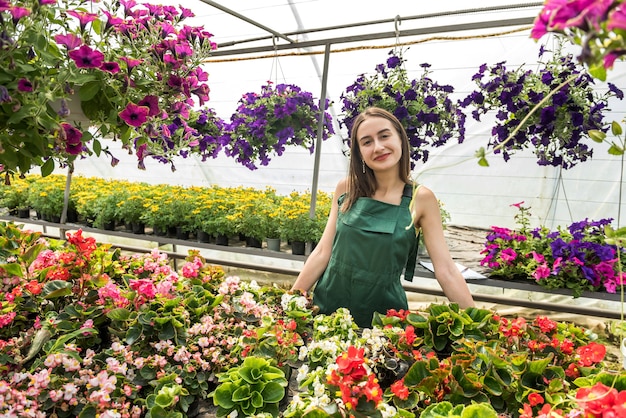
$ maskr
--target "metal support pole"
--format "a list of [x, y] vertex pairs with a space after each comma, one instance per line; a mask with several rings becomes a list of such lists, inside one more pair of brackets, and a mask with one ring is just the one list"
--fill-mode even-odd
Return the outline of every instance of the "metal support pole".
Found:
[[323, 139], [323, 133], [325, 118], [325, 109], [327, 90], [327, 86], [329, 62], [331, 44], [328, 42], [325, 46], [323, 71], [322, 80], [322, 85], [319, 102], [319, 107], [321, 114], [318, 123], [317, 136], [316, 140], [313, 179], [311, 189], [311, 199], [309, 217], [315, 219], [316, 199], [318, 184], [319, 171], [321, 150]]

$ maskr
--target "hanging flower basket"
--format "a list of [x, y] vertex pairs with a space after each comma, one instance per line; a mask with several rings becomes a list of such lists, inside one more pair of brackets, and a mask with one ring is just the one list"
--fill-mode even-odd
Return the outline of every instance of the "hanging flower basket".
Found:
[[342, 117], [338, 123], [350, 131], [354, 120], [362, 111], [371, 106], [382, 108], [394, 114], [406, 129], [411, 147], [412, 168], [418, 161], [426, 162], [429, 156], [428, 147], [440, 147], [455, 138], [459, 143], [463, 142], [465, 133], [465, 116], [450, 98], [454, 90], [452, 86], [439, 84], [430, 77], [429, 64], [421, 64], [423, 71], [419, 79], [410, 79], [407, 71], [404, 67], [405, 61], [400, 50], [391, 50], [386, 62], [376, 66], [376, 72], [370, 75], [362, 74], [341, 94], [342, 108]]
[[[112, 166], [118, 162], [100, 139], [117, 138], [130, 150], [136, 152], [141, 168], [146, 155], [155, 156], [168, 163], [174, 156], [192, 152], [198, 139], [186, 122], [194, 122], [192, 109], [197, 105], [203, 106], [209, 99], [208, 74], [201, 69], [202, 62], [216, 46], [210, 39], [212, 35], [201, 27], [188, 26], [184, 21], [194, 15], [189, 9], [128, 1], [94, 3], [84, 0], [61, 2], [50, 0], [34, 1], [18, 0], [0, 5], [0, 23], [3, 41], [0, 45], [0, 134], [3, 139], [0, 161], [3, 172], [28, 172], [32, 166], [42, 166], [42, 175], [52, 173], [56, 162], [62, 165], [72, 161], [79, 155], [104, 153], [110, 155]], [[83, 119], [75, 118], [78, 113], [85, 114]]]
[[[589, 130], [606, 132], [609, 126], [604, 121], [604, 114], [608, 109], [608, 100], [613, 97], [623, 99], [623, 92], [609, 82], [609, 90], [601, 95], [597, 93], [594, 80], [582, 66], [578, 64], [571, 54], [563, 55], [560, 46], [551, 54], [542, 47], [539, 52], [539, 68], [535, 71], [520, 67], [510, 71], [502, 61], [490, 67], [484, 63], [472, 78], [479, 87], [460, 102], [463, 108], [473, 108], [472, 117], [479, 121], [487, 114], [496, 115], [487, 149], [491, 149], [508, 161], [513, 154], [524, 149], [532, 149], [537, 158], [537, 164], [561, 167], [567, 169], [590, 158], [593, 152], [583, 140], [589, 137]], [[481, 164], [488, 165], [484, 157]], [[537, 105], [541, 106], [536, 110], [532, 109]], [[483, 149], [479, 154], [485, 154]]]
[[[257, 163], [266, 167], [273, 156], [282, 156], [287, 146], [304, 147], [313, 154], [319, 121], [322, 114], [311, 93], [304, 91], [299, 86], [288, 84], [279, 84], [274, 87], [270, 81], [261, 88], [261, 93], [246, 93], [240, 100], [236, 111], [231, 117], [231, 122], [226, 127], [226, 135], [222, 138], [226, 154], [251, 170], [258, 169]], [[327, 140], [334, 132], [329, 114], [324, 112], [322, 139]], [[327, 101], [324, 110], [328, 108]]]

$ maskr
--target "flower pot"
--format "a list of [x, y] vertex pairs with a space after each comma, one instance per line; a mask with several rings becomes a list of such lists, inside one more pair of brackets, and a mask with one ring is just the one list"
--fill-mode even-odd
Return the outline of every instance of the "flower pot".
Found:
[[30, 216], [30, 209], [28, 208], [19, 208], [17, 212], [17, 216], [20, 218], [29, 218]]
[[291, 244], [292, 250], [292, 254], [295, 255], [304, 255], [305, 253], [305, 243], [306, 242], [293, 240]]
[[279, 238], [267, 238], [267, 246], [268, 250], [275, 251], [280, 251], [281, 241]]
[[198, 229], [196, 233], [196, 237], [198, 242], [205, 243], [210, 243], [212, 239], [212, 235], [200, 229]]
[[227, 235], [223, 234], [218, 234], [216, 238], [216, 243], [217, 245], [228, 246], [229, 244], [229, 238]]
[[60, 215], [50, 215], [50, 222], [55, 223], [60, 223]]
[[67, 222], [76, 223], [78, 220], [78, 213], [76, 209], [74, 208], [68, 208], [66, 216], [67, 218]]
[[133, 226], [131, 222], [125, 222], [125, 231], [128, 232], [132, 232], [133, 230]]
[[115, 220], [110, 220], [112, 221], [105, 222], [103, 225], [103, 229], [106, 230], [115, 230], [115, 226], [116, 226]]
[[157, 226], [154, 226], [153, 229], [153, 234], [157, 236], [165, 236], [167, 235], [167, 231], [166, 228], [162, 228]]
[[132, 233], [135, 234], [145, 234], [145, 224], [140, 222], [135, 222], [133, 223], [132, 224]]
[[170, 237], [175, 237], [177, 233], [177, 227], [173, 226], [168, 226], [167, 229], [167, 236]]
[[177, 239], [188, 240], [189, 238], [189, 231], [186, 230], [182, 227], [176, 227], [176, 237]]
[[9, 208], [9, 215], [12, 216], [17, 216], [18, 214], [18, 209], [16, 208]]
[[247, 247], [258, 248], [262, 248], [262, 242], [258, 239], [251, 237], [247, 237], [246, 241], [246, 245]]

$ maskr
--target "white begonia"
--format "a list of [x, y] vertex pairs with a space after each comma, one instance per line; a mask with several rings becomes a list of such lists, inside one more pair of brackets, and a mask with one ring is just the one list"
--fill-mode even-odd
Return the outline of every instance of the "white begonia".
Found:
[[231, 411], [228, 415], [228, 418], [237, 418], [238, 416], [238, 411], [236, 410]]
[[381, 412], [382, 418], [392, 418], [396, 416], [397, 416], [397, 412], [396, 408], [389, 404], [384, 402], [382, 402], [379, 404], [377, 409]]
[[306, 359], [308, 352], [309, 351], [308, 346], [304, 345], [300, 347], [298, 357], [299, 361], [303, 361]]
[[309, 373], [309, 368], [307, 364], [304, 364], [298, 368], [297, 371], [296, 381], [299, 383], [305, 380], [307, 376]]
[[326, 395], [326, 387], [324, 383], [320, 381], [319, 377], [318, 377], [314, 380], [313, 385], [313, 391], [314, 397], [319, 398]]

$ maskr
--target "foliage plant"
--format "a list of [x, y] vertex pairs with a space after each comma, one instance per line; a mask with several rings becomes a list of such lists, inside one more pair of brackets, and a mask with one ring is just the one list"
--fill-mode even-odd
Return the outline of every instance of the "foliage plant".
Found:
[[[176, 272], [167, 256], [157, 250], [144, 254], [125, 254], [84, 235], [82, 231], [68, 232], [65, 240], [49, 240], [9, 223], [0, 223], [0, 390], [0, 413], [4, 416], [181, 416], [191, 416], [194, 404], [203, 399], [215, 404], [217, 416], [341, 417], [494, 416], [535, 417], [550, 413], [552, 417], [620, 415], [626, 390], [626, 375], [606, 362], [607, 349], [592, 332], [571, 323], [559, 323], [541, 315], [534, 318], [504, 317], [491, 310], [435, 304], [418, 310], [381, 312], [370, 328], [358, 329], [346, 308], [327, 315], [318, 314], [308, 295], [225, 275], [221, 268], [207, 264], [197, 251], [192, 250]], [[286, 398], [287, 380], [293, 380], [299, 387]]]
[[222, 141], [226, 155], [233, 157], [239, 163], [252, 170], [256, 169], [258, 163], [266, 167], [273, 156], [281, 156], [288, 146], [303, 147], [313, 154], [319, 121], [323, 117], [322, 139], [326, 140], [334, 133], [331, 116], [326, 112], [329, 101], [325, 100], [324, 109], [320, 109], [312, 94], [293, 84], [274, 84], [269, 82], [261, 87], [260, 93], [250, 92], [243, 95], [225, 128], [225, 134]]
[[234, 367], [222, 373], [218, 376], [220, 383], [211, 395], [218, 408], [217, 417], [228, 416], [233, 410], [244, 416], [254, 416], [267, 411], [273, 416], [278, 416], [279, 411], [278, 406], [279, 401], [285, 396], [285, 388], [288, 383], [282, 370], [272, 365], [268, 359], [251, 356], [246, 358], [240, 366]]
[[619, 263], [616, 245], [607, 243], [606, 228], [610, 227], [611, 219], [604, 219], [597, 221], [584, 220], [573, 223], [566, 228], [558, 227], [555, 231], [542, 226], [531, 230], [529, 226], [530, 208], [523, 206], [524, 201], [513, 205], [520, 211], [516, 214], [517, 229], [493, 227], [487, 236], [481, 264], [489, 268], [492, 275], [505, 279], [516, 279], [531, 280], [548, 289], [570, 289], [575, 297], [581, 296], [584, 291], [604, 291], [615, 294], [621, 284], [624, 266]]
[[[472, 78], [478, 87], [459, 103], [465, 109], [472, 109], [472, 117], [479, 121], [487, 114], [496, 116], [487, 147], [507, 161], [517, 152], [530, 148], [537, 158], [537, 164], [561, 167], [567, 169], [592, 157], [593, 151], [583, 140], [590, 137], [590, 132], [607, 132], [608, 124], [604, 119], [610, 98], [623, 99], [623, 92], [610, 82], [604, 95], [597, 93], [594, 79], [581, 64], [577, 63], [572, 54], [563, 54], [561, 44], [554, 51], [548, 51], [542, 46], [539, 52], [539, 61], [537, 70], [521, 66], [511, 70], [502, 62], [489, 66], [483, 64]], [[479, 164], [488, 165], [484, 148], [479, 153]]]
[[[93, 3], [86, 0], [57, 1], [3, 0], [0, 4], [0, 21], [3, 29], [0, 50], [0, 132], [4, 138], [0, 158], [3, 172], [28, 172], [32, 165], [42, 166], [42, 175], [51, 174], [56, 161], [61, 164], [71, 163], [78, 155], [108, 153], [114, 166], [118, 160], [111, 155], [102, 139], [115, 137], [137, 154], [139, 166], [143, 167], [144, 158], [151, 155], [169, 163], [173, 156], [196, 152], [205, 155], [210, 154], [216, 146], [200, 127], [203, 115], [192, 111], [195, 105], [203, 106], [209, 99], [208, 74], [201, 69], [202, 60], [217, 46], [210, 40], [212, 35], [201, 27], [191, 27], [184, 20], [194, 15], [189, 9], [129, 1]], [[71, 109], [84, 112], [85, 118], [78, 119]]]
[[350, 132], [354, 119], [368, 107], [375, 106], [387, 110], [396, 116], [407, 131], [410, 143], [412, 167], [419, 161], [427, 161], [429, 154], [429, 147], [440, 147], [453, 138], [463, 143], [465, 135], [465, 115], [450, 97], [454, 90], [452, 86], [439, 84], [431, 78], [430, 64], [421, 64], [422, 72], [419, 78], [411, 79], [401, 51], [393, 49], [389, 53], [390, 57], [383, 63], [377, 65], [373, 74], [361, 74], [341, 95], [342, 117], [338, 122]]

